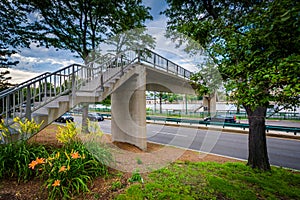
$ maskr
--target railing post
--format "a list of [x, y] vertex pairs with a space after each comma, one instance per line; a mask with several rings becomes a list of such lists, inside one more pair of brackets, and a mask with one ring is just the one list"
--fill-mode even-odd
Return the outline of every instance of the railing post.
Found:
[[5, 105], [6, 109], [5, 113], [6, 115], [5, 117], [6, 123], [8, 123], [9, 113], [9, 105], [10, 107], [9, 103], [10, 99], [9, 98], [9, 94], [6, 98], [6, 107]]
[[75, 77], [75, 67], [73, 64], [72, 69], [72, 89], [71, 87], [72, 91], [72, 99], [74, 102], [75, 97], [76, 85], [75, 80], [76, 82]]
[[26, 106], [25, 117], [29, 120], [31, 120], [31, 96], [30, 85], [27, 86], [26, 101]]
[[45, 94], [44, 92], [44, 97], [43, 101], [45, 102], [47, 99], [47, 78], [44, 79], [45, 83], [44, 87], [46, 88], [44, 88]]
[[168, 73], [169, 70], [168, 69], [168, 63], [169, 63], [167, 59], [166, 69]]

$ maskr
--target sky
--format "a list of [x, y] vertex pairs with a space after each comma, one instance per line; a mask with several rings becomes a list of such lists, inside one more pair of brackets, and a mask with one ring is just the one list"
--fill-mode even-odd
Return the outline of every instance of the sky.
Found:
[[[12, 78], [12, 83], [19, 83], [34, 77], [39, 74], [46, 72], [53, 72], [63, 67], [76, 63], [82, 64], [84, 62], [80, 59], [75, 57], [76, 54], [70, 52], [66, 50], [57, 50], [52, 47], [49, 48], [37, 47], [31, 44], [30, 49], [24, 49], [19, 53], [12, 56], [13, 60], [17, 60], [21, 63], [11, 69], [10, 70]], [[156, 47], [154, 51], [169, 59], [185, 68], [186, 68], [192, 71], [196, 71], [193, 62], [194, 58], [189, 58], [183, 51], [182, 49], [176, 49], [174, 43], [170, 39], [166, 39], [164, 35], [166, 27], [167, 19], [164, 15], [160, 15], [160, 12], [165, 10], [167, 7], [167, 3], [163, 0], [143, 0], [143, 4], [151, 8], [150, 13], [153, 17], [152, 21], [147, 21], [146, 24], [148, 31], [156, 40]]]

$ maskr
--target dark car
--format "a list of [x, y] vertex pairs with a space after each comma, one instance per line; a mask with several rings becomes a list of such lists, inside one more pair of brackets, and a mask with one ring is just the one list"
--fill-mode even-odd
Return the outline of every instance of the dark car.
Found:
[[222, 122], [229, 123], [236, 123], [236, 116], [228, 115], [215, 115], [217, 116], [209, 117], [205, 118], [204, 121]]
[[88, 113], [88, 119], [92, 121], [103, 121], [104, 119], [104, 117], [99, 113]]
[[74, 122], [74, 118], [68, 113], [66, 113], [64, 114], [55, 120], [56, 122], [60, 122], [65, 123], [68, 121], [69, 122]]

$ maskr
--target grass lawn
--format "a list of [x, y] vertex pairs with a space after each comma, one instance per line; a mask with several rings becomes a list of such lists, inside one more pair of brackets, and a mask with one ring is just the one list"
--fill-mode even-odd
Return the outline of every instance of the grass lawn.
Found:
[[120, 194], [116, 199], [122, 200], [141, 199], [227, 199], [300, 199], [300, 173], [294, 172], [279, 168], [273, 167], [271, 172], [264, 172], [256, 171], [246, 166], [242, 163], [231, 163], [221, 164], [210, 162], [176, 162], [163, 169], [148, 174], [143, 183], [139, 182], [134, 184], [127, 188], [124, 194]]

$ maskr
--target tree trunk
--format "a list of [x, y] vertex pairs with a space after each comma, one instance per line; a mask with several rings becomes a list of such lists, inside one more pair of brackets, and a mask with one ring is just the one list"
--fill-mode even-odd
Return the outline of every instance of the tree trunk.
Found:
[[[89, 133], [88, 122], [88, 114], [89, 104], [87, 103], [82, 103], [82, 120], [81, 127], [82, 125], [81, 129], [82, 133]], [[86, 50], [84, 54], [85, 62], [85, 66], [87, 66], [88, 62], [88, 54], [89, 54], [87, 50]], [[91, 69], [89, 68], [87, 68], [87, 73], [89, 79], [91, 76]], [[93, 52], [92, 56], [91, 61], [95, 60], [95, 55]], [[93, 67], [93, 63], [90, 67], [92, 68]]]
[[238, 103], [237, 108], [237, 109], [236, 113], [239, 114], [240, 112], [240, 105]]
[[267, 150], [265, 124], [265, 120], [267, 107], [257, 107], [253, 112], [251, 108], [246, 106], [245, 108], [247, 112], [248, 116], [249, 126], [249, 133], [248, 146], [249, 150], [248, 161], [247, 165], [251, 166], [252, 168], [256, 168], [265, 171], [267, 171], [271, 169], [270, 167]]
[[159, 93], [159, 98], [160, 110], [160, 114], [162, 114], [162, 93]]
[[88, 124], [87, 119], [88, 121], [88, 114], [89, 104], [87, 103], [83, 103], [82, 106], [83, 104], [82, 109], [82, 124], [81, 122], [82, 126], [82, 133], [89, 133]]
[[207, 109], [208, 107], [208, 116], [211, 116], [211, 104], [210, 106], [211, 102], [211, 98], [210, 97], [206, 97], [207, 99], [208, 105]]

